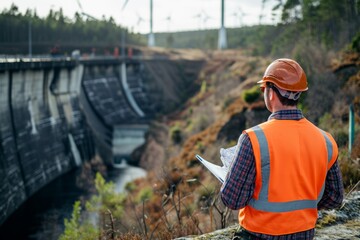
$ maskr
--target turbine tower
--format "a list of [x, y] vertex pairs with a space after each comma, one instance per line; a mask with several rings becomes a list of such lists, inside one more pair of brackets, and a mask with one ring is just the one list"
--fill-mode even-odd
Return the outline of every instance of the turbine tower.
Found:
[[[150, 0], [150, 32], [148, 36], [148, 46], [151, 47], [155, 46], [155, 39], [153, 31], [153, 0]], [[129, 1], [130, 0], [125, 0], [124, 4], [123, 5], [122, 10], [123, 10]]]
[[148, 46], [151, 47], [155, 46], [155, 39], [153, 31], [153, 0], [150, 0], [150, 32], [148, 36]]
[[221, 26], [219, 30], [218, 45], [218, 49], [223, 49], [227, 48], [227, 43], [226, 30], [224, 24], [224, 1], [226, 0], [221, 0]]

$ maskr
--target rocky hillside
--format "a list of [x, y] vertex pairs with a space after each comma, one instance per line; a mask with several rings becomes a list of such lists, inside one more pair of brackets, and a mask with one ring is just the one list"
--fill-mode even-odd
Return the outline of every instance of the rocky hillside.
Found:
[[[180, 59], [201, 61], [200, 72], [190, 74], [196, 79], [191, 85], [195, 91], [176, 107], [176, 111], [166, 115], [159, 115], [150, 125], [145, 144], [132, 154], [149, 173], [146, 177], [127, 184], [124, 195], [120, 197], [103, 190], [107, 212], [102, 214], [101, 234], [113, 233], [112, 239], [172, 239], [187, 236], [199, 236], [209, 239], [214, 233], [217, 239], [222, 234], [229, 234], [237, 224], [237, 211], [232, 211], [225, 207], [219, 198], [220, 182], [196, 160], [195, 155], [200, 154], [215, 163], [219, 163], [219, 148], [234, 146], [243, 130], [266, 120], [270, 114], [264, 105], [262, 93], [256, 83], [262, 76], [265, 69], [273, 59], [257, 56], [250, 56], [242, 50], [210, 51], [190, 50], [179, 50], [154, 48], [143, 51], [143, 57], [154, 56], [165, 59]], [[347, 199], [350, 203], [334, 212], [322, 212], [322, 217], [317, 228], [317, 237], [325, 239], [328, 233], [334, 234], [331, 229], [344, 229], [341, 234], [348, 231], [349, 235], [337, 235], [341, 238], [352, 239], [358, 236], [359, 224], [358, 189], [360, 177], [360, 133], [359, 129], [360, 117], [360, 52], [349, 51], [344, 54], [337, 54], [318, 51], [314, 48], [312, 52], [304, 51], [304, 55], [298, 55], [301, 59], [308, 76], [310, 90], [302, 96], [299, 106], [306, 117], [324, 129], [332, 133], [339, 145], [339, 161], [347, 194], [353, 192]], [[350, 104], [354, 106], [356, 123], [355, 140], [350, 154], [348, 149], [349, 125], [348, 109]], [[219, 229], [227, 229], [219, 232], [211, 233]]]
[[[191, 235], [198, 235], [236, 224], [236, 213], [224, 208], [218, 198], [220, 184], [195, 158], [195, 154], [201, 154], [214, 162], [219, 162], [219, 148], [234, 146], [242, 130], [266, 120], [269, 114], [264, 105], [261, 94], [255, 84], [261, 77], [266, 67], [273, 59], [249, 56], [240, 50], [204, 52], [196, 50], [169, 51], [158, 49], [163, 55], [185, 58], [200, 58], [206, 61], [196, 80], [200, 90], [175, 112], [154, 122], [147, 137], [147, 144], [143, 146], [140, 158], [141, 166], [148, 170], [150, 175], [145, 179], [136, 181], [137, 188], [130, 193], [134, 196], [139, 196], [144, 188], [151, 190], [153, 194], [143, 204], [147, 217], [144, 223], [159, 239], [165, 239]], [[355, 107], [357, 127], [360, 119], [360, 68], [359, 53], [350, 52], [332, 57], [329, 61], [319, 61], [318, 67], [315, 61], [309, 71], [310, 91], [302, 98], [300, 106], [307, 117], [324, 129], [332, 133], [339, 144], [340, 150], [339, 160], [347, 191], [360, 180], [359, 164], [360, 152], [360, 135], [358, 130], [351, 155], [348, 154], [348, 107], [351, 102]], [[355, 230], [351, 236], [355, 237], [359, 228], [358, 216], [346, 221], [339, 216], [344, 216], [345, 207], [335, 216], [324, 213], [324, 219], [336, 224], [329, 227], [318, 228], [318, 239], [326, 239], [326, 233], [338, 228]], [[354, 199], [358, 202], [358, 192]]]

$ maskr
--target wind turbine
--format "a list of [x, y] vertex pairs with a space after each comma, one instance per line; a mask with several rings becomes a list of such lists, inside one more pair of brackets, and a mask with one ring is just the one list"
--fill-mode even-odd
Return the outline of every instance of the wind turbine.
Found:
[[153, 0], [150, 0], [150, 32], [148, 38], [148, 46], [151, 47], [155, 46], [155, 37], [153, 31]]
[[203, 16], [202, 21], [203, 19], [203, 25], [206, 30], [207, 25], [206, 24], [209, 19], [212, 19], [211, 15], [210, 17], [203, 9], [202, 13], [203, 11]]
[[259, 16], [259, 25], [263, 24], [262, 23], [262, 19], [266, 16], [263, 14], [265, 5], [265, 1], [262, 1], [261, 10]]
[[244, 25], [244, 16], [249, 15], [247, 14], [239, 7], [240, 16], [239, 14], [240, 20], [240, 27]]
[[137, 13], [136, 12], [137, 18], [137, 24], [136, 24], [138, 28], [139, 26], [141, 23], [141, 22], [145, 21], [144, 18], [143, 18]]
[[247, 15], [247, 14], [244, 13], [240, 7], [239, 7], [237, 11], [234, 11], [232, 15], [234, 18], [234, 26], [235, 28], [239, 20], [239, 26], [240, 28], [243, 24], [243, 17]]
[[[121, 32], [121, 57], [124, 58], [125, 56], [125, 31], [124, 26], [122, 26], [123, 28]], [[124, 62], [123, 62], [121, 66], [121, 73], [123, 77], [123, 74], [127, 74], [125, 73], [126, 71], [126, 66]], [[123, 10], [124, 10], [126, 6], [129, 1], [130, 0], [125, 0], [125, 1], [121, 9], [121, 12], [123, 12]]]
[[197, 18], [198, 20], [198, 29], [201, 29], [201, 25], [202, 13], [201, 12], [193, 16], [193, 18]]
[[225, 9], [224, 0], [221, 0], [221, 26], [219, 30], [218, 45], [218, 49], [223, 49], [227, 48], [227, 43], [226, 30], [224, 24], [224, 15]]
[[[132, 94], [129, 94], [129, 86], [127, 82], [127, 71], [126, 62], [124, 61], [122, 61], [120, 67], [120, 77], [121, 83], [124, 89], [130, 104], [131, 104], [135, 111], [140, 117], [144, 117], [145, 115], [141, 109], [139, 107], [136, 102], [133, 98]], [[122, 49], [121, 54], [123, 59], [125, 56], [125, 46], [124, 48], [125, 42], [125, 32], [123, 29], [122, 34], [122, 41], [121, 46], [122, 44]], [[125, 1], [122, 7], [121, 12], [123, 11], [129, 1], [130, 0], [125, 0]], [[139, 18], [138, 22], [139, 24], [141, 20]]]
[[235, 10], [231, 16], [235, 17], [234, 18], [234, 27], [236, 27], [238, 18], [238, 12], [236, 11]]
[[171, 19], [171, 14], [170, 14], [163, 20], [167, 21], [167, 30], [169, 33], [170, 29]]
[[[153, 31], [153, 0], [150, 0], [150, 32], [148, 36], [148, 46], [151, 47], [155, 46], [155, 39]], [[124, 4], [123, 5], [122, 10], [124, 9], [129, 1], [130, 0], [125, 0]]]
[[79, 0], [77, 0], [77, 2], [81, 12], [80, 13], [84, 16], [85, 16], [90, 19], [98, 21], [98, 19], [94, 17], [89, 14], [88, 14], [85, 12], [84, 12], [81, 4]]
[[145, 20], [140, 16], [138, 15], [137, 25], [138, 27], [141, 23], [142, 22]]
[[130, 0], [126, 0], [123, 5], [121, 11], [123, 11], [124, 10], [126, 6], [129, 1]]

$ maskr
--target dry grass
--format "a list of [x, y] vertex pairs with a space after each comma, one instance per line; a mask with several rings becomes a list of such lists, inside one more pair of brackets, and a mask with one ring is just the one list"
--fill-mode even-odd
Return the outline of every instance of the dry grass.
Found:
[[[227, 144], [217, 137], [220, 131], [231, 117], [247, 109], [264, 109], [264, 104], [261, 100], [250, 105], [245, 103], [240, 97], [243, 90], [252, 87], [259, 78], [270, 61], [266, 59], [245, 59], [236, 54], [231, 54], [227, 56], [220, 52], [211, 54], [211, 60], [205, 66], [199, 77], [199, 81], [206, 83], [206, 87], [186, 103], [183, 111], [173, 115], [167, 121], [168, 126], [178, 124], [182, 134], [181, 142], [177, 144], [161, 143], [166, 151], [165, 156], [172, 156], [161, 166], [162, 172], [149, 172], [147, 179], [135, 181], [137, 188], [129, 194], [135, 198], [141, 189], [150, 187], [153, 192], [153, 197], [143, 203], [143, 205], [128, 201], [128, 207], [133, 209], [132, 218], [140, 220], [134, 220], [137, 231], [132, 239], [141, 236], [145, 238], [167, 239], [187, 235], [195, 235], [214, 230], [229, 223], [229, 213], [217, 200], [218, 185], [215, 178], [195, 160], [195, 154], [202, 154], [216, 161], [219, 149]], [[341, 146], [339, 160], [345, 186], [351, 187], [360, 179], [359, 166], [360, 146], [360, 134], [356, 139], [351, 157], [348, 156], [346, 146]], [[333, 133], [335, 137], [346, 132], [346, 126], [343, 120], [344, 113], [342, 110], [347, 102], [341, 102], [337, 108], [332, 102], [328, 102], [327, 108], [315, 113], [317, 119], [323, 116], [319, 126]], [[314, 51], [304, 52], [299, 48], [296, 53], [304, 61], [309, 61], [305, 68], [311, 67], [310, 73], [315, 75], [327, 68], [330, 64], [329, 60], [332, 53], [326, 55], [327, 61], [322, 60], [323, 49], [314, 47]], [[324, 95], [332, 98], [333, 94], [339, 90], [337, 85], [329, 82], [333, 77], [329, 78], [324, 77], [317, 80], [315, 89], [320, 89], [323, 83], [332, 89]], [[320, 222], [318, 227], [326, 226], [337, 220], [334, 216], [328, 215]], [[310, 102], [316, 101], [323, 104], [323, 99], [315, 99], [315, 94]], [[148, 216], [145, 220], [141, 220], [144, 215]], [[208, 120], [202, 120], [205, 114]], [[318, 108], [324, 107], [318, 104]], [[328, 115], [324, 116], [327, 111]]]

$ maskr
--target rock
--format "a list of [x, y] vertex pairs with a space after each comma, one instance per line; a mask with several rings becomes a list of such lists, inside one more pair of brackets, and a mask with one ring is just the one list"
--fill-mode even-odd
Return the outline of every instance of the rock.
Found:
[[[316, 230], [315, 239], [319, 240], [326, 239], [360, 239], [360, 191], [354, 191], [345, 198], [342, 207], [339, 209], [327, 211], [320, 211], [319, 215], [318, 224]], [[330, 222], [329, 219], [333, 219]]]
[[[339, 239], [360, 239], [360, 191], [354, 191], [345, 198], [343, 205], [341, 208], [334, 210], [319, 211], [319, 217], [314, 240]], [[236, 224], [227, 228], [208, 233], [198, 236], [190, 236], [178, 238], [176, 239], [178, 240], [230, 240], [238, 227]]]
[[238, 227], [238, 225], [234, 225], [227, 228], [214, 231], [215, 232], [208, 233], [198, 236], [190, 236], [178, 238], [175, 240], [227, 240], [231, 239]]

